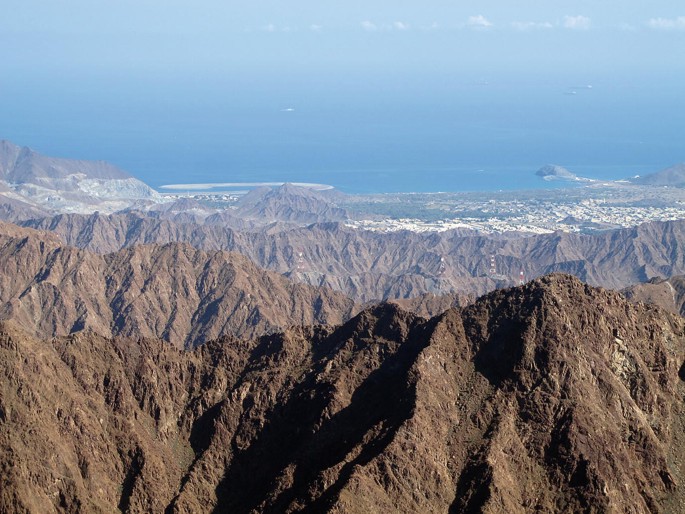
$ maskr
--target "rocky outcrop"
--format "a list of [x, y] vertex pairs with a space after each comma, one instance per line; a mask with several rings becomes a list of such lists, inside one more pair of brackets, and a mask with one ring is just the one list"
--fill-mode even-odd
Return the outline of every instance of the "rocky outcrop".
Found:
[[665, 310], [685, 316], [685, 276], [680, 275], [666, 279], [655, 277], [644, 283], [636, 284], [622, 290], [622, 293], [631, 301], [647, 303], [657, 305]]
[[151, 512], [681, 512], [685, 501], [684, 404], [685, 321], [656, 308], [630, 304], [620, 294], [592, 288], [568, 276], [552, 275], [519, 287], [490, 294], [470, 306], [425, 321], [388, 304], [368, 309], [338, 328], [294, 329], [248, 342], [223, 339], [186, 353], [153, 341], [109, 340], [85, 333], [42, 342], [5, 325], [0, 332], [0, 467], [3, 471], [0, 508], [4, 512]]

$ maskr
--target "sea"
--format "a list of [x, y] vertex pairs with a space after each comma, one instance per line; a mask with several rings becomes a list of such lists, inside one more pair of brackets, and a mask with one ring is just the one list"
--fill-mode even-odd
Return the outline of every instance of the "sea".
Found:
[[161, 191], [166, 184], [291, 182], [324, 184], [349, 193], [437, 192], [486, 191], [559, 187], [568, 183], [541, 180], [534, 171], [547, 164], [561, 165], [580, 176], [603, 180], [615, 180], [650, 173], [685, 160], [685, 124], [683, 95], [677, 86], [667, 83], [613, 81], [607, 77], [575, 82], [570, 78], [549, 81], [463, 80], [440, 86], [418, 81], [386, 88], [381, 82], [290, 86], [237, 84], [229, 81], [207, 84], [181, 80], [150, 80], [133, 83], [110, 80], [71, 81], [63, 77], [30, 88], [11, 82], [0, 95], [0, 137], [53, 156], [109, 161]]

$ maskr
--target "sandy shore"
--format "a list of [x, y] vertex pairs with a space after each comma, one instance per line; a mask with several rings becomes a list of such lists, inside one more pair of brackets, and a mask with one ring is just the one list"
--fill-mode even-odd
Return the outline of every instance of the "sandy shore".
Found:
[[[249, 188], [260, 187], [275, 187], [284, 185], [287, 182], [226, 182], [222, 183], [206, 183], [184, 184], [170, 184], [160, 186], [160, 189], [175, 190], [202, 190], [222, 188], [238, 188], [245, 187]], [[300, 187], [304, 187], [316, 190], [328, 190], [333, 189], [333, 186], [315, 183], [305, 183], [293, 182], [292, 185]]]

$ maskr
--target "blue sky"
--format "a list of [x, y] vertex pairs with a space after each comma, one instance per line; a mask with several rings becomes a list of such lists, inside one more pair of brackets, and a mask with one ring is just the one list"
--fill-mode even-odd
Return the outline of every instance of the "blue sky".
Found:
[[641, 69], [657, 71], [672, 67], [682, 71], [682, 52], [685, 39], [685, 8], [674, 1], [535, 1], [509, 2], [488, 0], [477, 2], [392, 0], [365, 2], [354, 0], [342, 2], [257, 0], [248, 2], [223, 1], [77, 0], [47, 2], [32, 0], [2, 0], [4, 14], [0, 20], [0, 53], [5, 68], [28, 73], [45, 70], [84, 74], [113, 71], [134, 75], [152, 71], [228, 74], [237, 69], [258, 74], [287, 70], [314, 74], [313, 68], [332, 76], [343, 71], [437, 72], [456, 66], [478, 73], [494, 68], [513, 73], [537, 72], [546, 67], [583, 71], [587, 69]]

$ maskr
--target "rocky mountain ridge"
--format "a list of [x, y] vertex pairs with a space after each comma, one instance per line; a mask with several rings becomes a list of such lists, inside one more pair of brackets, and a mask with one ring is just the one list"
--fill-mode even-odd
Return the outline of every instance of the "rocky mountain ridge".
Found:
[[368, 309], [338, 328], [299, 328], [251, 341], [219, 340], [187, 353], [153, 340], [106, 339], [86, 333], [41, 342], [6, 324], [0, 328], [0, 465], [5, 478], [0, 493], [0, 511], [14, 512], [342, 512], [678, 512], [685, 506], [685, 422], [683, 368], [685, 357], [685, 321], [656, 308], [630, 304], [617, 293], [592, 288], [569, 276], [551, 275], [521, 287], [494, 292], [471, 305], [425, 321], [388, 304]]
[[[457, 294], [479, 296], [496, 288], [516, 284], [522, 270], [526, 280], [554, 272], [570, 273], [591, 284], [614, 289], [621, 289], [656, 276], [671, 276], [685, 273], [685, 255], [681, 243], [685, 238], [685, 221], [653, 222], [634, 227], [591, 234], [554, 233], [523, 237], [508, 237], [446, 232], [425, 234], [409, 232], [381, 233], [352, 229], [340, 223], [321, 223], [303, 227], [246, 232], [234, 230], [218, 224], [179, 223], [164, 219], [151, 218], [139, 212], [113, 215], [65, 215], [28, 221], [24, 225], [53, 232], [61, 237], [66, 244], [101, 252], [111, 252], [134, 245], [178, 241], [206, 250], [227, 250], [241, 253], [263, 268], [285, 274], [295, 280], [316, 286], [324, 286], [344, 293], [360, 303], [376, 300], [413, 297], [428, 293], [439, 295]], [[490, 274], [491, 258], [494, 254], [496, 274]]]
[[201, 251], [182, 243], [129, 247], [115, 253], [101, 255], [63, 245], [56, 236], [6, 224], [0, 224], [0, 319], [13, 320], [34, 334], [63, 335], [86, 329], [106, 336], [117, 335], [162, 338], [178, 346], [192, 346], [223, 335], [250, 337], [283, 329], [293, 325], [338, 324], [350, 317], [357, 309], [353, 301], [338, 292], [291, 282], [279, 274], [262, 270], [241, 255], [222, 251]]
[[644, 283], [635, 284], [621, 291], [630, 301], [639, 301], [656, 305], [670, 312], [685, 316], [685, 276], [681, 275], [677, 275], [666, 279], [656, 277]]

